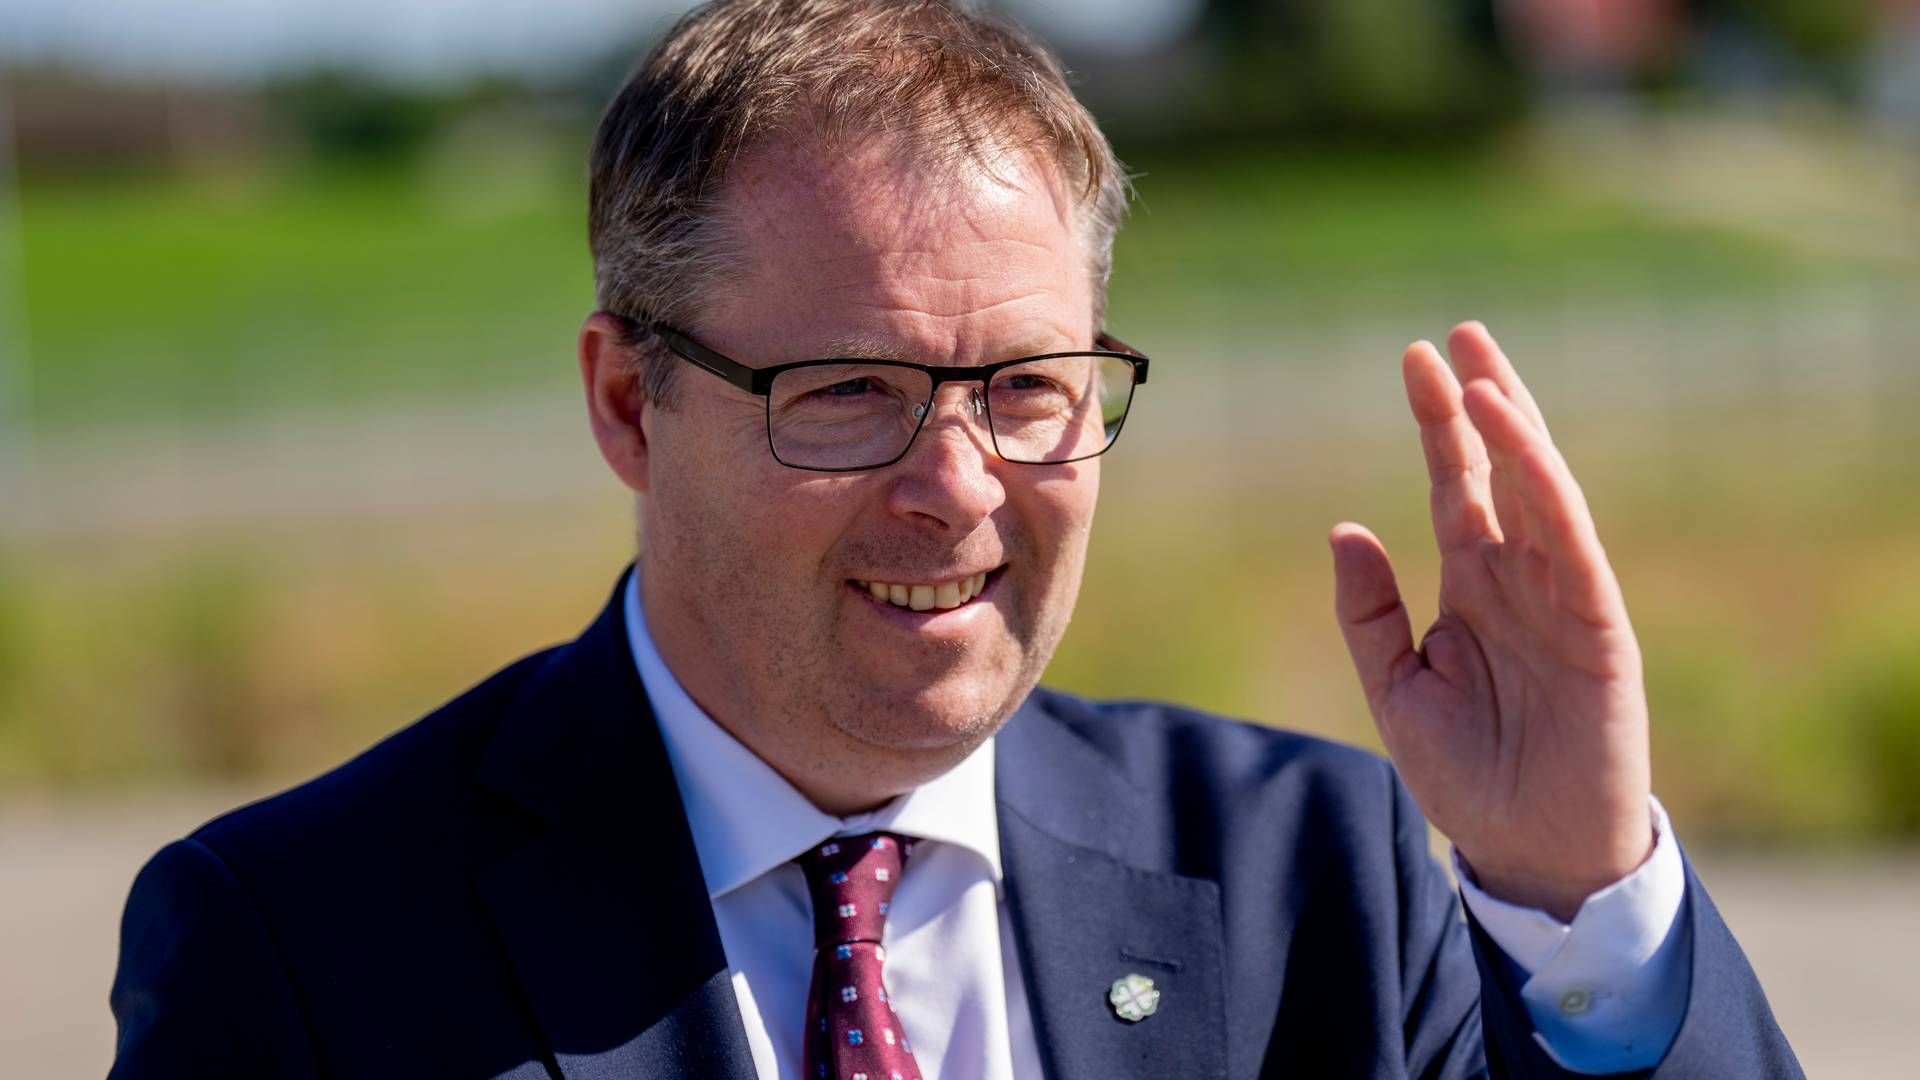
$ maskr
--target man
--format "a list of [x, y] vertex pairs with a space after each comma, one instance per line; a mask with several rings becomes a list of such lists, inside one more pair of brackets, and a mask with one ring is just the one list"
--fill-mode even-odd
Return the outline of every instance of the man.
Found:
[[[1755, 980], [1650, 799], [1645, 700], [1635, 639], [1585, 506], [1530, 397], [1484, 328], [1468, 323], [1449, 337], [1453, 368], [1423, 342], [1405, 355], [1406, 383], [1433, 477], [1444, 613], [1416, 651], [1384, 551], [1357, 525], [1333, 531], [1338, 617], [1397, 772], [1368, 754], [1161, 705], [1099, 705], [1035, 688], [1078, 594], [1100, 471], [1148, 362], [1101, 333], [1104, 282], [1123, 193], [1118, 163], [1047, 57], [1016, 33], [931, 0], [737, 0], [696, 12], [638, 70], [607, 113], [594, 148], [591, 227], [601, 305], [578, 338], [591, 424], [606, 461], [638, 497], [641, 552], [599, 619], [574, 643], [523, 660], [338, 771], [209, 825], [157, 855], [132, 890], [113, 1002], [122, 1027], [116, 1076], [1029, 1077], [1558, 1075], [1651, 1069], [1670, 1077], [1799, 1075]], [[1454, 841], [1473, 922], [1430, 857], [1417, 802]]]

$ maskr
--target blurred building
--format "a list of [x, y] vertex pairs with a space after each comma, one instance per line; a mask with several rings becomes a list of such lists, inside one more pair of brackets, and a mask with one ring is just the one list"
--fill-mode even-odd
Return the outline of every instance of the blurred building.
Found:
[[1882, 30], [1866, 59], [1864, 103], [1888, 128], [1920, 141], [1920, 0], [1884, 0]]
[[110, 81], [77, 73], [52, 71], [13, 71], [0, 76], [0, 95], [9, 103], [15, 152], [24, 167], [85, 170], [136, 167], [207, 167], [261, 154], [268, 137], [265, 109], [258, 96], [237, 88], [189, 85], [174, 81]]
[[1656, 72], [1672, 64], [1686, 42], [1688, 18], [1682, 0], [1497, 0], [1496, 8], [1506, 41], [1536, 75], [1548, 84], [1594, 84], [1613, 87]]

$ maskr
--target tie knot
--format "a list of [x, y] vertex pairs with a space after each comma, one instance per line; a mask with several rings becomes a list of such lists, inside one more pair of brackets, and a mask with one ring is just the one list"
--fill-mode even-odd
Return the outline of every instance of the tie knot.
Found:
[[915, 839], [890, 832], [875, 832], [849, 837], [834, 837], [795, 858], [807, 880], [814, 910], [817, 948], [860, 941], [880, 943], [890, 903]]

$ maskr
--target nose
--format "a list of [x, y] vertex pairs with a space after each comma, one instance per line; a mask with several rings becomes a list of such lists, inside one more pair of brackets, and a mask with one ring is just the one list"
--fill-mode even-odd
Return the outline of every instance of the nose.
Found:
[[[977, 417], [983, 417], [987, 411], [985, 399], [978, 386], [966, 388], [966, 396], [960, 403], [961, 412]], [[926, 404], [914, 406], [914, 415], [917, 421], [930, 411], [937, 411], [938, 407], [938, 397]]]
[[961, 536], [971, 532], [1006, 501], [1006, 490], [999, 474], [1006, 464], [995, 453], [986, 418], [984, 398], [979, 387], [960, 384], [940, 388], [931, 400], [930, 411], [906, 456], [896, 464], [888, 502], [894, 513], [935, 525]]

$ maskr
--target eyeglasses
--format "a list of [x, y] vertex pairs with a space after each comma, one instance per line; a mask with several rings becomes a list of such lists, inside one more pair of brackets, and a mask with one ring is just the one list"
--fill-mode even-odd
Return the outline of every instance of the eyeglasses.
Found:
[[749, 367], [704, 346], [669, 326], [615, 316], [631, 326], [644, 326], [659, 336], [674, 354], [742, 390], [765, 398], [769, 447], [775, 459], [788, 467], [825, 472], [848, 472], [884, 467], [903, 459], [932, 409], [935, 390], [948, 382], [975, 383], [965, 403], [975, 416], [984, 416], [996, 454], [1008, 462], [1024, 464], [1063, 464], [1099, 456], [1114, 445], [1129, 410], [1134, 387], [1147, 381], [1148, 359], [1107, 334], [1096, 338], [1097, 350], [1053, 353], [974, 366], [937, 366], [883, 359], [832, 359], [806, 360], [758, 368]]

